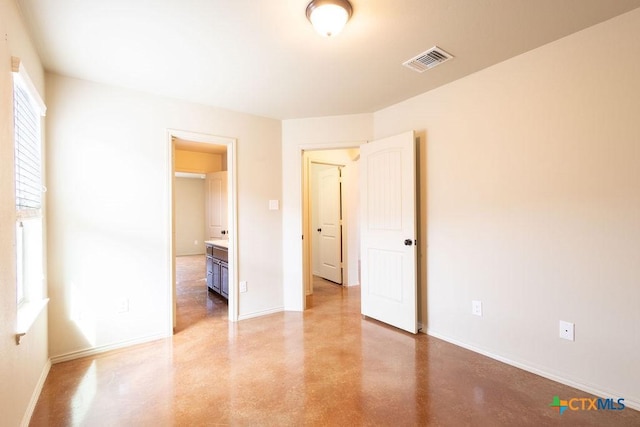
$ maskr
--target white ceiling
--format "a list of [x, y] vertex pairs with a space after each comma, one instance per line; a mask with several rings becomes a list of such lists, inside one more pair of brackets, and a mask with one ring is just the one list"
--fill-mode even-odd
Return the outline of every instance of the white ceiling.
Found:
[[[264, 116], [282, 119], [372, 112], [411, 97], [640, 6], [640, 0], [351, 0], [355, 13], [342, 33], [331, 39], [317, 35], [305, 17], [306, 0], [17, 0], [34, 37], [46, 70], [65, 75]], [[435, 45], [451, 53], [457, 58], [421, 74], [402, 67], [402, 62]]]

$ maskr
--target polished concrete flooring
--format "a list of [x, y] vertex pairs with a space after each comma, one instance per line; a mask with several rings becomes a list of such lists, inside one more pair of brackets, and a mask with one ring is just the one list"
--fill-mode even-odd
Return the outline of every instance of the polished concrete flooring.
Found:
[[178, 326], [173, 337], [126, 349], [53, 365], [31, 420], [31, 426], [213, 426], [217, 425], [258, 426], [542, 426], [547, 425], [640, 426], [640, 412], [627, 409], [620, 411], [567, 411], [561, 415], [549, 406], [553, 398], [591, 397], [585, 393], [498, 362], [423, 334], [414, 336], [360, 316], [359, 287], [345, 288], [317, 279], [305, 313], [282, 313], [231, 323], [227, 321], [226, 301], [206, 291], [204, 279], [204, 256], [178, 257]]

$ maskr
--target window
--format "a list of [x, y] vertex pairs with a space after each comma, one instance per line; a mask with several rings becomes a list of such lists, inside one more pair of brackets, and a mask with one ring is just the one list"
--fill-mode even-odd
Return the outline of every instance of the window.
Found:
[[31, 296], [27, 289], [29, 284], [37, 282], [42, 275], [42, 257], [37, 255], [42, 251], [42, 172], [41, 109], [37, 100], [37, 94], [32, 94], [25, 76], [20, 74], [20, 67], [14, 77], [14, 124], [15, 176], [16, 232], [17, 286], [17, 299], [19, 304], [24, 303], [25, 298]]
[[41, 123], [45, 110], [45, 106], [28, 76], [18, 58], [12, 58], [14, 105], [14, 153], [16, 224], [16, 289], [18, 309], [18, 336], [24, 335], [39, 312], [46, 302], [44, 298], [43, 267], [44, 254], [43, 239], [43, 192], [42, 169], [42, 140]]

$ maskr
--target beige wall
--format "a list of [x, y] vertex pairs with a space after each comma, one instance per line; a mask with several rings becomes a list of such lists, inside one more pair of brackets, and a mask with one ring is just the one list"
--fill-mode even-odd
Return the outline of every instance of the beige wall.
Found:
[[[422, 148], [426, 150], [426, 173], [421, 179], [424, 213], [428, 237], [427, 331], [434, 335], [608, 396], [620, 397], [640, 408], [640, 370], [637, 363], [640, 352], [640, 267], [640, 67], [640, 9], [471, 75], [448, 85], [375, 113], [375, 137], [382, 137], [415, 128], [423, 137]], [[576, 341], [558, 339], [559, 319], [576, 323]], [[482, 300], [484, 317], [471, 316], [471, 300]], [[608, 52], [604, 58], [596, 52]]]
[[[204, 254], [204, 241], [206, 236], [205, 227], [205, 180], [198, 178], [180, 178], [176, 177], [174, 183], [174, 190], [175, 210], [174, 214], [175, 224], [175, 246], [176, 256]], [[203, 268], [203, 278], [205, 273]]]
[[[237, 161], [239, 280], [248, 281], [248, 292], [239, 295], [239, 315], [244, 317], [282, 310], [281, 212], [268, 210], [268, 199], [281, 199], [281, 125], [279, 121], [154, 96], [113, 87], [50, 74], [47, 78], [49, 108], [47, 136], [49, 143], [49, 195], [50, 349], [52, 357], [65, 358], [171, 334], [170, 223], [170, 190], [171, 164], [167, 128], [237, 138]], [[116, 309], [124, 298], [129, 300], [129, 313], [118, 313]]]
[[[226, 157], [219, 154], [205, 153], [180, 150], [174, 150], [174, 165], [175, 171], [180, 172], [203, 173], [215, 172], [223, 170], [226, 170]], [[225, 157], [225, 168], [223, 169], [222, 157]]]
[[3, 36], [0, 45], [0, 115], [0, 185], [0, 334], [0, 426], [17, 426], [28, 420], [48, 369], [47, 334], [47, 311], [43, 311], [19, 346], [15, 342], [17, 311], [16, 300], [15, 239], [15, 217], [13, 165], [13, 84], [11, 72], [11, 55], [20, 58], [40, 94], [44, 97], [44, 85], [42, 68], [36, 52], [23, 26], [22, 20], [13, 1], [7, 0], [0, 0], [0, 32]]

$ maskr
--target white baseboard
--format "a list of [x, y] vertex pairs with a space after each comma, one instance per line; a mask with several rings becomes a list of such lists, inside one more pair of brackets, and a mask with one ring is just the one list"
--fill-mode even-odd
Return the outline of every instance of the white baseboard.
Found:
[[28, 427], [29, 424], [42, 390], [52, 364], [50, 359], [48, 359], [43, 368], [35, 388], [32, 394], [29, 404], [21, 422], [21, 427]]
[[487, 351], [477, 347], [470, 345], [434, 331], [427, 329], [426, 333], [431, 336], [493, 359], [554, 381], [583, 391], [603, 398], [620, 397], [625, 398], [624, 402], [625, 406], [636, 410], [640, 410], [640, 401], [631, 400], [620, 394], [613, 391], [608, 391], [572, 380], [544, 370], [527, 365]]
[[176, 253], [175, 257], [188, 256], [201, 255], [205, 255], [205, 254], [204, 250], [197, 250], [199, 251], [180, 253]]
[[271, 309], [260, 311], [244, 314], [239, 316], [238, 319], [239, 321], [262, 316], [270, 314], [279, 313], [284, 311], [284, 307], [282, 306]]
[[129, 347], [134, 345], [141, 344], [160, 339], [166, 338], [171, 336], [171, 334], [158, 334], [112, 344], [102, 346], [94, 347], [87, 349], [72, 352], [61, 355], [55, 356], [51, 358], [51, 363], [54, 364], [72, 360], [84, 357], [91, 356], [122, 348]]

